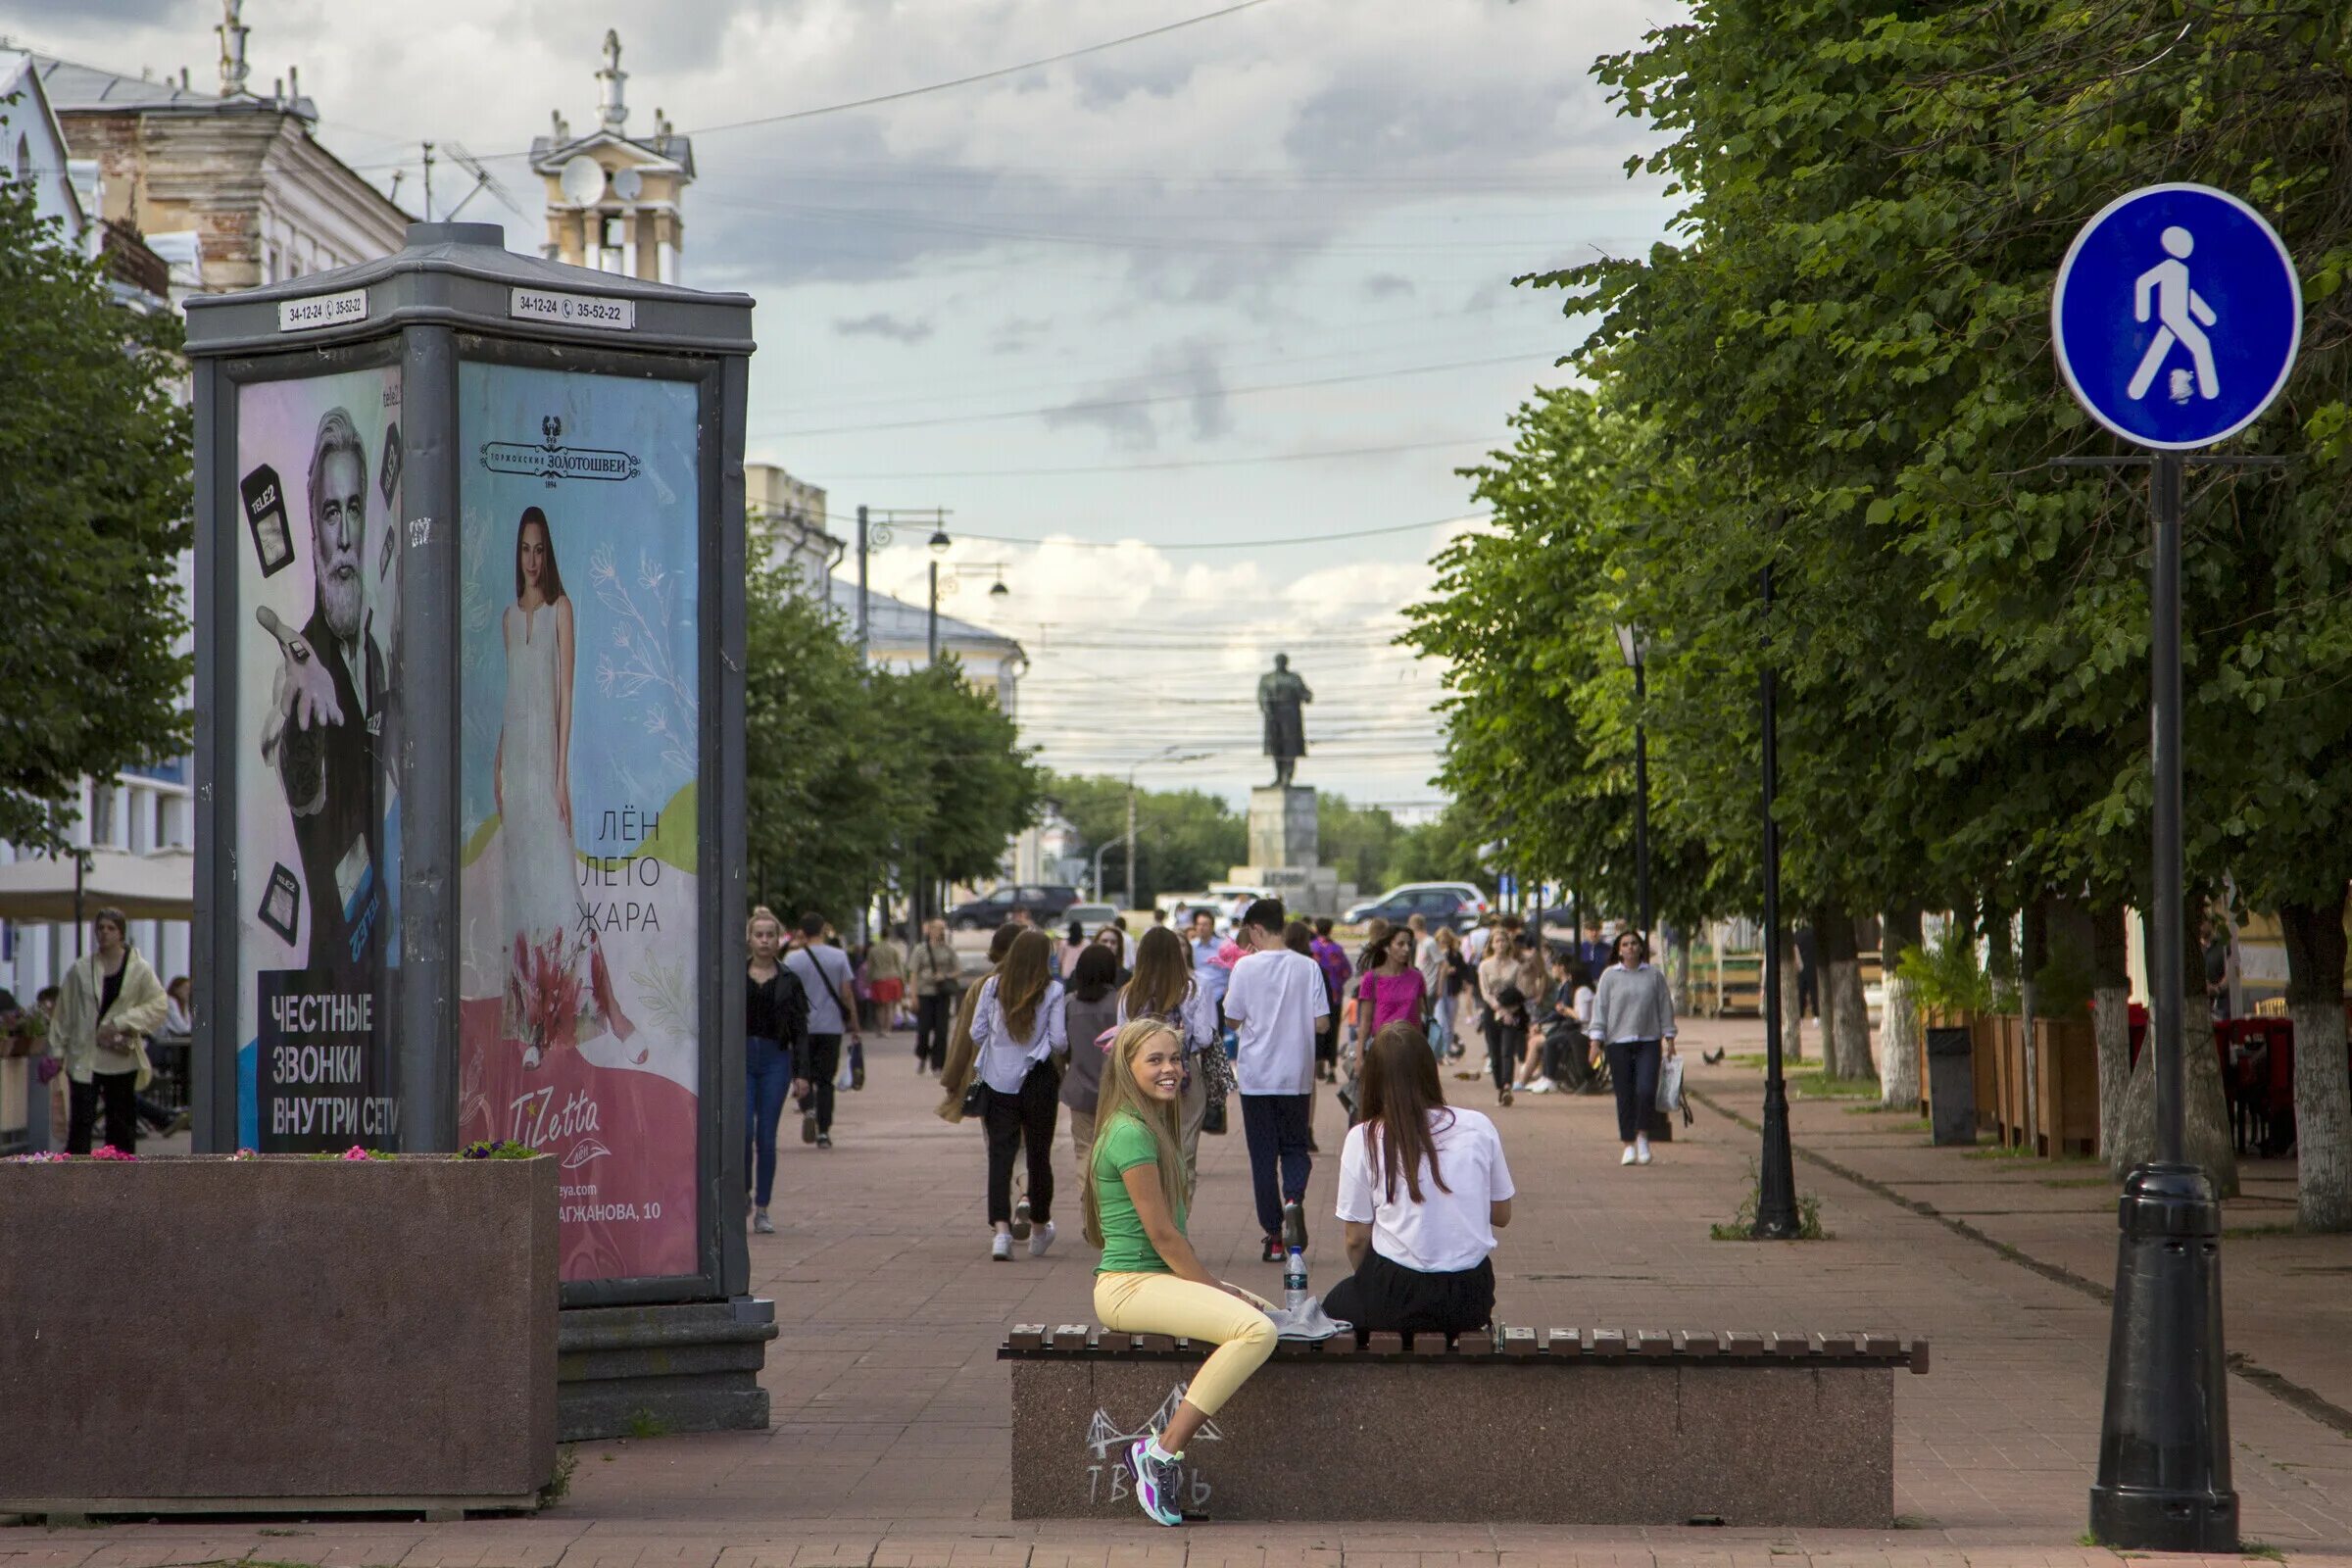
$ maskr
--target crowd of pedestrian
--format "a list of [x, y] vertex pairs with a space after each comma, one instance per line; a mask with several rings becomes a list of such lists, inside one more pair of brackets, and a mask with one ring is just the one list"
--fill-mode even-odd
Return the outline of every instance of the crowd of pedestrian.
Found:
[[1303, 1221], [1315, 1158], [1315, 1094], [1332, 1083], [1348, 1114], [1333, 1215], [1341, 1225], [1349, 1273], [1323, 1298], [1328, 1315], [1352, 1331], [1458, 1335], [1493, 1321], [1496, 1233], [1508, 1224], [1515, 1191], [1495, 1120], [1446, 1101], [1441, 1070], [1483, 1042], [1487, 1059], [1456, 1077], [1490, 1080], [1499, 1108], [1526, 1093], [1615, 1091], [1625, 1165], [1651, 1162], [1645, 1116], [1676, 1033], [1670, 993], [1639, 934], [1547, 947], [1515, 916], [1490, 917], [1467, 933], [1375, 920], [1350, 955], [1330, 920], [1291, 920], [1279, 899], [1257, 899], [1239, 911], [1229, 938], [1205, 908], [1181, 933], [1158, 919], [1136, 940], [1118, 923], [1046, 931], [1021, 918], [995, 931], [976, 976], [936, 920], [904, 950], [886, 936], [846, 953], [820, 916], [805, 916], [794, 934], [763, 908], [749, 927], [749, 1180], [756, 1231], [767, 1232], [781, 1104], [800, 1100], [805, 1139], [829, 1148], [836, 1088], [861, 1085], [860, 1006], [882, 1026], [912, 1025], [917, 1074], [938, 1074], [944, 1120], [980, 1124], [989, 1257], [1046, 1256], [1057, 1239], [1054, 1147], [1066, 1109], [1087, 1243], [1098, 1249], [1096, 1314], [1114, 1331], [1172, 1335], [1214, 1348], [1160, 1430], [1136, 1438], [1129, 1455], [1143, 1511], [1166, 1525], [1181, 1522], [1172, 1484], [1186, 1445], [1272, 1351], [1276, 1307], [1206, 1269], [1188, 1238], [1202, 1136], [1226, 1132], [1237, 1102], [1263, 1261], [1306, 1246]]

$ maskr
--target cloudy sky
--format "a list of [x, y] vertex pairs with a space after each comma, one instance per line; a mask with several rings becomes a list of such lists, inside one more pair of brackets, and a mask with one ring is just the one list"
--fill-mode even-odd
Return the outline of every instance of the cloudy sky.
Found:
[[[1592, 60], [1679, 16], [1670, 0], [1270, 0], [1079, 58], [867, 108], [721, 129], [1036, 61], [1217, 11], [1213, 0], [246, 0], [255, 87], [297, 66], [334, 151], [416, 204], [416, 141], [426, 136], [481, 155], [523, 211], [476, 195], [464, 216], [502, 220], [517, 249], [544, 237], [543, 197], [518, 154], [561, 108], [576, 129], [593, 124], [603, 31], [621, 33], [632, 132], [648, 133], [657, 106], [694, 140], [701, 180], [687, 195], [684, 281], [758, 297], [749, 452], [829, 489], [838, 533], [857, 506], [951, 509], [964, 586], [944, 608], [1019, 637], [1032, 657], [1023, 724], [1056, 767], [1115, 772], [1171, 746], [1200, 760], [1146, 766], [1144, 779], [1240, 794], [1262, 779], [1251, 682], [1280, 648], [1316, 690], [1301, 781], [1402, 807], [1435, 803], [1437, 673], [1389, 646], [1436, 546], [1473, 513], [1455, 466], [1475, 459], [1579, 332], [1552, 294], [1511, 288], [1513, 274], [1648, 246], [1669, 214], [1654, 182], [1623, 172], [1646, 135], [1614, 115], [1587, 74]], [[87, 64], [217, 80], [219, 0], [0, 0], [0, 32]], [[919, 602], [925, 556], [902, 546], [875, 564], [874, 584]]]

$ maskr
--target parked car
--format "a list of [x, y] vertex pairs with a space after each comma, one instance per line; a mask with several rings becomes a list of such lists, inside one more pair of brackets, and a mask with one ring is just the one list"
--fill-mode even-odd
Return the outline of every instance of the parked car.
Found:
[[1378, 917], [1399, 925], [1415, 913], [1422, 915], [1426, 926], [1433, 930], [1442, 925], [1449, 925], [1458, 931], [1466, 929], [1491, 908], [1485, 894], [1475, 886], [1467, 883], [1412, 883], [1391, 889], [1373, 901], [1359, 904], [1345, 911], [1345, 922], [1357, 926]]
[[1024, 911], [1040, 926], [1050, 925], [1081, 898], [1075, 886], [1049, 884], [1004, 884], [985, 896], [949, 908], [944, 915], [953, 930], [968, 931], [993, 928], [1011, 918], [1016, 910]]
[[1120, 911], [1111, 904], [1072, 904], [1055, 917], [1056, 928], [1065, 927], [1072, 922], [1078, 922], [1087, 936], [1091, 939], [1102, 926], [1110, 924], [1118, 917]]

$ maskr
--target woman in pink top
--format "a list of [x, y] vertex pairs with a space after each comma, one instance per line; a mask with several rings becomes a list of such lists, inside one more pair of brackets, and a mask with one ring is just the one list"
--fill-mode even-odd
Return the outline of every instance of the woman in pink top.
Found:
[[1387, 935], [1379, 963], [1363, 975], [1357, 983], [1357, 1010], [1359, 1038], [1368, 1039], [1390, 1023], [1402, 1022], [1423, 1029], [1428, 1001], [1427, 982], [1414, 964], [1416, 940], [1410, 928], [1398, 927]]

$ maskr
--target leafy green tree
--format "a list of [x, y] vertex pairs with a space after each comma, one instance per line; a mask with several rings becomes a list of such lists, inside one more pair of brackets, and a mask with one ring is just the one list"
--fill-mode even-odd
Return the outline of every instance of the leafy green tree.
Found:
[[801, 592], [788, 568], [757, 570], [748, 590], [747, 761], [748, 835], [754, 895], [790, 920], [807, 908], [843, 920], [877, 891], [906, 890], [913, 872], [958, 880], [984, 877], [1000, 862], [1007, 841], [1035, 816], [1043, 778], [992, 698], [969, 687], [953, 659], [913, 673], [863, 669], [837, 612]]
[[[1199, 790], [1137, 791], [1136, 817], [1141, 846], [1136, 863], [1138, 899], [1147, 906], [1161, 894], [1202, 891], [1210, 882], [1222, 880], [1247, 857], [1247, 830], [1243, 818], [1221, 799]], [[1057, 802], [1090, 850], [1110, 844], [1126, 832], [1127, 782], [1118, 776], [1050, 775], [1043, 792]], [[1105, 890], [1123, 895], [1126, 884], [1126, 846], [1114, 844], [1102, 858]]]
[[79, 255], [55, 221], [36, 218], [29, 185], [0, 180], [0, 548], [10, 564], [0, 580], [0, 837], [29, 851], [64, 848], [73, 817], [63, 806], [85, 774], [99, 777], [185, 754], [193, 724], [181, 702], [191, 665], [173, 647], [188, 625], [175, 586], [175, 562], [192, 542], [190, 412], [178, 403], [180, 325], [172, 314], [139, 315], [116, 303], [101, 265]]

